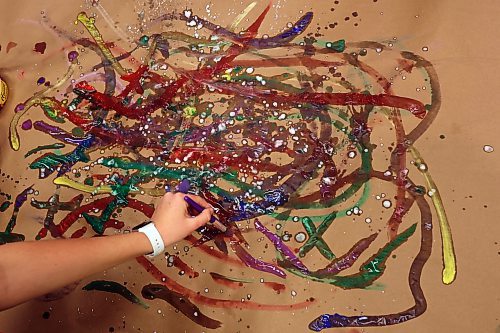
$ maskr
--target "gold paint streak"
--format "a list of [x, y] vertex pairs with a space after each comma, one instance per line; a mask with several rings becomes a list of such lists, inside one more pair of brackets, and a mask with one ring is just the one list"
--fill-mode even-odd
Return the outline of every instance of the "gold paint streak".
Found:
[[250, 12], [255, 6], [256, 6], [257, 2], [253, 2], [247, 6], [236, 18], [228, 27], [227, 29], [234, 32], [234, 31], [236, 28], [241, 22]]
[[431, 196], [432, 202], [436, 211], [440, 227], [442, 243], [443, 265], [442, 280], [444, 284], [451, 284], [455, 280], [457, 272], [456, 259], [453, 242], [451, 229], [448, 220], [439, 191], [428, 170], [428, 166], [425, 162], [416, 148], [412, 146], [409, 149], [415, 161], [415, 165], [417, 168], [423, 175], [426, 181], [428, 188], [435, 191]]
[[[92, 186], [80, 183], [73, 180], [66, 176], [61, 176], [54, 179], [53, 184], [59, 185], [75, 189], [83, 192], [92, 194], [94, 195], [108, 193], [113, 193], [112, 187], [107, 185], [99, 186]], [[150, 189], [139, 187], [139, 190], [131, 190], [130, 193], [136, 194], [140, 194], [143, 190], [145, 194], [152, 196], [157, 197], [163, 196], [165, 193], [164, 189], [160, 189], [154, 188]]]
[[115, 58], [107, 46], [106, 46], [101, 34], [94, 24], [95, 20], [93, 18], [89, 18], [85, 12], [80, 12], [77, 17], [77, 20], [82, 23], [94, 40], [103, 54], [110, 62], [115, 71], [121, 76], [125, 75], [128, 73]]
[[108, 193], [112, 193], [112, 188], [109, 186], [103, 185], [105, 186], [100, 186], [96, 187], [80, 183], [72, 180], [66, 176], [62, 176], [54, 179], [53, 183], [57, 185], [61, 185], [63, 186], [72, 188], [86, 193], [97, 194]]
[[19, 135], [17, 130], [17, 126], [21, 118], [32, 106], [40, 104], [44, 96], [47, 95], [61, 87], [64, 83], [70, 79], [74, 72], [74, 70], [77, 64], [75, 60], [71, 64], [63, 77], [59, 81], [43, 90], [37, 93], [23, 103], [25, 108], [22, 111], [15, 113], [10, 123], [9, 130], [9, 136], [11, 145], [14, 151], [18, 151], [20, 147], [20, 142]]

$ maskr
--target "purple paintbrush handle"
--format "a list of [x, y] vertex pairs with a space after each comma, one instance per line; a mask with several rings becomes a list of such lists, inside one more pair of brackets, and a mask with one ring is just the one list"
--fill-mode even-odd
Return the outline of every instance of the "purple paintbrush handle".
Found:
[[[196, 211], [199, 213], [201, 213], [205, 208], [200, 205], [188, 196], [184, 196], [184, 199], [188, 204], [191, 207]], [[217, 219], [213, 216], [211, 216], [210, 221], [212, 223], [214, 223], [216, 220]]]

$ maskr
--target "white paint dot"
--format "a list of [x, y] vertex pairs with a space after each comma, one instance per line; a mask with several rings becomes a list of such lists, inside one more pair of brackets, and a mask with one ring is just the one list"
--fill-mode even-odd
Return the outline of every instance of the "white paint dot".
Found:
[[487, 145], [483, 146], [483, 151], [487, 153], [490, 153], [494, 151], [494, 148], [490, 145]]
[[385, 201], [384, 199], [382, 203], [383, 207], [388, 208], [390, 208], [392, 206], [392, 202], [391, 201], [386, 199]]
[[300, 232], [295, 235], [295, 240], [300, 243], [304, 242], [306, 238], [306, 237], [305, 233], [301, 232]]

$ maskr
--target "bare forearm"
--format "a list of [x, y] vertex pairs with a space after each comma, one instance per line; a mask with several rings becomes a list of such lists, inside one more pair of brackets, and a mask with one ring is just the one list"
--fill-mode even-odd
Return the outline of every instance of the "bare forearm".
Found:
[[151, 244], [145, 235], [141, 233], [132, 233], [123, 235], [83, 239], [57, 240], [6, 244], [0, 247], [0, 299], [0, 311], [62, 287], [70, 283], [128, 260], [151, 251]]
[[14, 243], [0, 246], [0, 311], [55, 290], [87, 276], [111, 267], [138, 256], [152, 252], [154, 248], [156, 254], [160, 254], [163, 250], [163, 245], [167, 245], [182, 239], [209, 221], [214, 210], [204, 199], [191, 195], [187, 196], [206, 209], [196, 217], [190, 217], [184, 193], [173, 194], [169, 192], [162, 197], [157, 208], [152, 216], [153, 226], [140, 228], [139, 232], [116, 236], [63, 240]]

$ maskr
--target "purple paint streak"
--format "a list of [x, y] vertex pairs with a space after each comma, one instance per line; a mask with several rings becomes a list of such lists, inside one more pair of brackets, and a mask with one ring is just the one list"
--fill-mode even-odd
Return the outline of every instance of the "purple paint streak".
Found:
[[259, 260], [251, 256], [241, 245], [237, 244], [231, 244], [231, 246], [237, 255], [243, 263], [249, 267], [253, 268], [257, 270], [273, 274], [281, 278], [286, 278], [286, 273], [275, 265]]
[[308, 269], [293, 252], [293, 251], [284, 244], [280, 237], [273, 233], [263, 225], [262, 225], [258, 219], [255, 219], [254, 224], [257, 230], [264, 234], [274, 245], [279, 252], [291, 263], [305, 274], [309, 274], [310, 273]]

